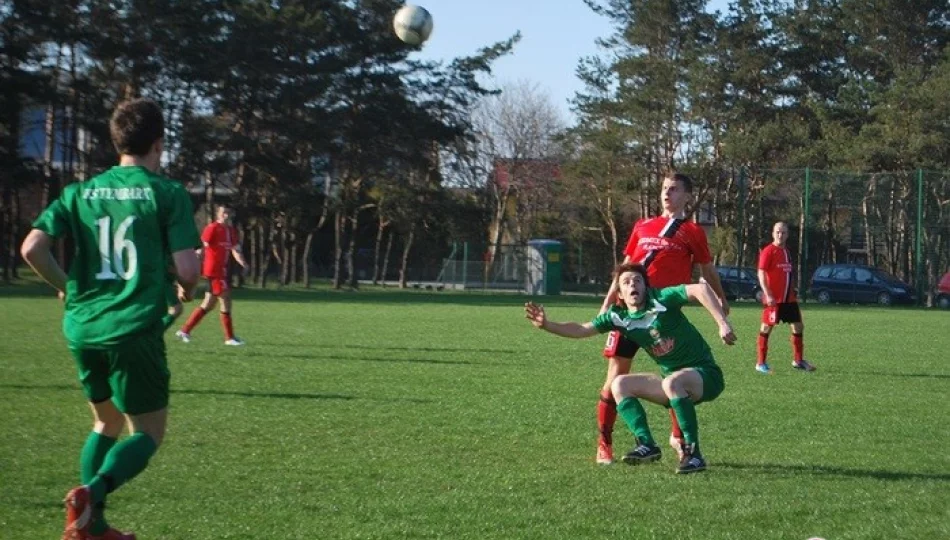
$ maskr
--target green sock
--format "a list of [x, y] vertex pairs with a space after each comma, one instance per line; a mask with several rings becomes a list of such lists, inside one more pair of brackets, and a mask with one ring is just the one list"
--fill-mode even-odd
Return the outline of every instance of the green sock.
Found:
[[177, 318], [178, 317], [170, 314], [166, 314], [162, 319], [163, 329], [166, 331], [173, 325]]
[[645, 410], [636, 398], [626, 397], [617, 406], [617, 412], [622, 417], [637, 440], [638, 444], [650, 446], [657, 446], [649, 429]]
[[[85, 485], [91, 482], [102, 465], [107, 454], [116, 443], [117, 439], [92, 431], [87, 439], [80, 456], [80, 475], [81, 483]], [[104, 501], [94, 507], [93, 520], [90, 526], [90, 532], [94, 535], [100, 535], [108, 529], [108, 524], [104, 517]]]
[[149, 435], [140, 432], [131, 435], [115, 445], [107, 454], [101, 467], [93, 480], [86, 484], [90, 489], [93, 502], [99, 502], [104, 500], [106, 495], [110, 493], [133, 478], [145, 469], [151, 457], [157, 451], [157, 446], [154, 440]]
[[685, 442], [688, 444], [695, 444], [696, 452], [698, 454], [698, 423], [695, 406], [691, 399], [687, 397], [675, 397], [670, 399], [670, 406], [674, 411], [684, 435]]

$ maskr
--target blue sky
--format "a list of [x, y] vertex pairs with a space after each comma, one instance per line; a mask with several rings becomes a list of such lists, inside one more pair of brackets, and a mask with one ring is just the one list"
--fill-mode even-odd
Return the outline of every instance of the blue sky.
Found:
[[[610, 34], [612, 29], [607, 19], [592, 12], [582, 0], [482, 0], [478, 2], [459, 0], [412, 0], [408, 2], [425, 7], [433, 15], [434, 29], [429, 40], [418, 54], [421, 59], [447, 61], [457, 57], [470, 55], [485, 46], [509, 37], [517, 31], [521, 31], [522, 39], [516, 46], [513, 54], [496, 62], [493, 76], [497, 84], [524, 80], [536, 83], [562, 112], [565, 121], [572, 122], [567, 101], [583, 88], [574, 74], [580, 58], [597, 54], [596, 39]], [[708, 10], [725, 12], [729, 0], [710, 0]]]

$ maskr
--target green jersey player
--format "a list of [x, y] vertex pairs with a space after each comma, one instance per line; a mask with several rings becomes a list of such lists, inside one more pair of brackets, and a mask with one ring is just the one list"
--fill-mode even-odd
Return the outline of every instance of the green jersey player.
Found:
[[650, 431], [645, 412], [638, 398], [672, 408], [683, 431], [685, 442], [677, 473], [689, 473], [704, 470], [706, 465], [699, 448], [698, 429], [695, 405], [715, 399], [724, 389], [723, 374], [715, 362], [709, 345], [682, 312], [682, 306], [692, 300], [699, 301], [718, 323], [720, 336], [724, 343], [732, 346], [736, 337], [714, 292], [706, 283], [674, 286], [658, 290], [649, 288], [646, 271], [642, 265], [625, 263], [615, 269], [615, 282], [624, 305], [612, 307], [589, 323], [568, 322], [559, 323], [548, 320], [543, 307], [532, 303], [525, 304], [526, 316], [536, 327], [564, 337], [583, 338], [616, 330], [648, 352], [660, 367], [661, 376], [648, 373], [636, 373], [619, 376], [613, 381], [611, 390], [618, 405], [617, 410], [637, 439], [637, 446], [623, 457], [624, 463], [635, 464], [657, 461], [661, 456], [661, 452]]
[[[194, 249], [200, 245], [190, 199], [182, 186], [157, 174], [163, 150], [164, 123], [161, 109], [154, 101], [138, 99], [119, 104], [110, 121], [111, 138], [120, 156], [119, 165], [87, 181], [68, 185], [59, 197], [36, 220], [20, 251], [33, 269], [63, 295], [65, 303], [63, 330], [71, 353], [77, 366], [81, 385], [94, 413], [94, 424], [80, 455], [81, 486], [69, 491], [66, 499], [67, 519], [64, 539], [135, 539], [108, 526], [103, 515], [105, 496], [143, 471], [161, 443], [165, 432], [170, 376], [166, 361], [162, 319], [168, 308], [167, 300], [169, 260], [174, 268], [182, 300], [190, 300], [198, 279], [198, 263]], [[49, 251], [56, 238], [70, 237], [75, 247], [68, 277]], [[130, 436], [118, 441], [126, 420], [130, 428]]]

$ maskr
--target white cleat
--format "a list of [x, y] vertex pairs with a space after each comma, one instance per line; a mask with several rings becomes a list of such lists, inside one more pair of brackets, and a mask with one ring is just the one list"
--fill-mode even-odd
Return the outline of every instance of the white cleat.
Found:
[[183, 331], [179, 330], [175, 334], [182, 342], [186, 343], [190, 343], [191, 339], [190, 334], [187, 333]]
[[225, 342], [224, 344], [228, 346], [241, 346], [246, 345], [244, 341], [240, 339], [235, 337], [226, 341]]

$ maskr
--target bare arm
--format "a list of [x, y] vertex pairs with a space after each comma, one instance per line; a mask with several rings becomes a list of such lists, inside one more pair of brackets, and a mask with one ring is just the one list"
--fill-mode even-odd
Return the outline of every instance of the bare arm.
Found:
[[757, 273], [758, 280], [767, 306], [774, 306], [775, 304], [774, 298], [770, 294], [767, 282], [767, 274], [765, 270], [759, 269]]
[[181, 288], [179, 296], [182, 301], [189, 301], [193, 299], [196, 286], [199, 280], [199, 264], [195, 249], [190, 249], [173, 252], [174, 268], [178, 283]]
[[245, 259], [243, 255], [242, 249], [240, 245], [236, 245], [236, 246], [232, 248], [231, 252], [235, 259], [243, 268], [247, 268], [247, 264]]
[[600, 333], [589, 323], [584, 323], [568, 322], [560, 323], [547, 320], [543, 306], [529, 302], [525, 304], [526, 318], [530, 320], [535, 327], [560, 336], [577, 339], [590, 337]]
[[21, 254], [24, 259], [34, 271], [61, 294], [65, 293], [66, 285], [68, 278], [50, 251], [54, 241], [53, 237], [38, 229], [33, 229], [26, 237], [21, 247]]
[[[602, 314], [607, 311], [610, 307], [616, 303], [618, 292], [618, 287], [616, 280], [612, 280], [610, 286], [600, 309], [599, 314]], [[625, 264], [631, 262], [629, 255], [626, 255], [621, 263]]]
[[701, 274], [702, 276], [712, 289], [712, 290], [718, 298], [724, 313], [728, 315], [730, 311], [730, 308], [723, 288], [722, 287], [719, 275], [713, 262], [703, 264], [699, 265]]
[[688, 298], [692, 301], [697, 301], [704, 306], [706, 310], [710, 313], [719, 326], [720, 337], [725, 344], [730, 345], [735, 343], [736, 337], [730, 323], [728, 322], [726, 314], [713, 292], [709, 284], [690, 284], [685, 287]]

